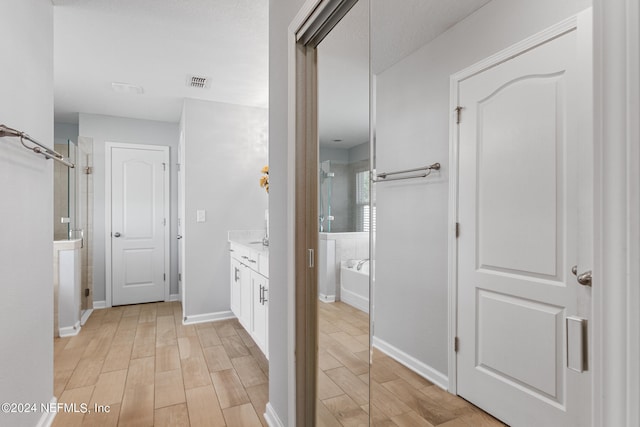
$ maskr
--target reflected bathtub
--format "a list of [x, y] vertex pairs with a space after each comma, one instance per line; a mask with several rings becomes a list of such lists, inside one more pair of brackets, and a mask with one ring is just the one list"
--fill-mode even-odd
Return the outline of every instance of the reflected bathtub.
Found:
[[340, 297], [341, 301], [369, 314], [369, 260], [349, 260], [341, 262], [340, 279]]

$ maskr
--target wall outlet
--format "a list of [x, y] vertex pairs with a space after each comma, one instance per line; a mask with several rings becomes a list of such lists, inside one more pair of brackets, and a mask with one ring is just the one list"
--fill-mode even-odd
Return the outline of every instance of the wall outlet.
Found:
[[197, 210], [197, 213], [196, 211], [197, 216], [196, 220], [199, 224], [200, 223], [206, 222], [206, 211], [204, 210]]

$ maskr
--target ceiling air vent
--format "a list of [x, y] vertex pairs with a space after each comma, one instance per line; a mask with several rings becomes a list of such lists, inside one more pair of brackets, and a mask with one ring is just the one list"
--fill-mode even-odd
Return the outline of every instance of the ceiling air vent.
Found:
[[190, 75], [187, 79], [187, 86], [197, 88], [207, 89], [210, 88], [210, 79], [209, 77]]

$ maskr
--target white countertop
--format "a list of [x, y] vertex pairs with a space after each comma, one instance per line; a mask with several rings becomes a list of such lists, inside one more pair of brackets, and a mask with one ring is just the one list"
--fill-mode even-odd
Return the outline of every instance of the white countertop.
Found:
[[228, 241], [241, 245], [268, 258], [269, 247], [262, 244], [262, 239], [264, 236], [264, 230], [237, 230], [228, 232]]

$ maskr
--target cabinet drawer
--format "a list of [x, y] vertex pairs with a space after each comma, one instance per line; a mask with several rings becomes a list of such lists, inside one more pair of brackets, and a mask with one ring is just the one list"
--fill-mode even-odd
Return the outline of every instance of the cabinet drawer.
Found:
[[259, 269], [258, 265], [259, 259], [259, 254], [256, 252], [249, 249], [246, 252], [246, 258], [243, 258], [245, 265], [249, 266], [252, 269], [257, 271]]
[[230, 252], [231, 258], [235, 259], [242, 263], [247, 264], [249, 250], [245, 247], [231, 242], [230, 245]]

